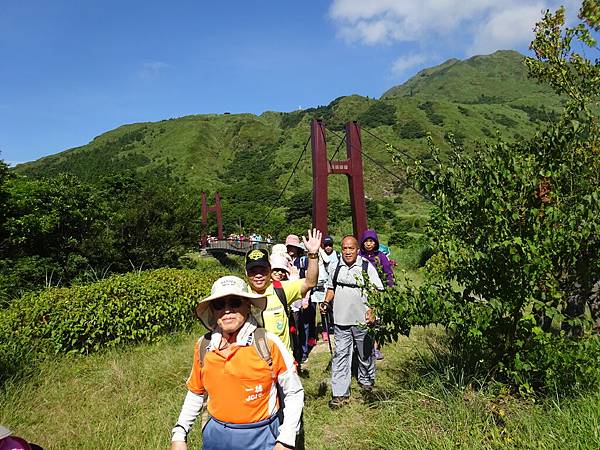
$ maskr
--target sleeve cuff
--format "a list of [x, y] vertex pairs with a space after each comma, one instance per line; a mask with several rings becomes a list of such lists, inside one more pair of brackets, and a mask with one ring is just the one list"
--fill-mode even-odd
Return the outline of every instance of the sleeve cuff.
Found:
[[183, 426], [179, 425], [176, 425], [172, 430], [172, 437], [171, 442], [187, 442], [187, 433]]

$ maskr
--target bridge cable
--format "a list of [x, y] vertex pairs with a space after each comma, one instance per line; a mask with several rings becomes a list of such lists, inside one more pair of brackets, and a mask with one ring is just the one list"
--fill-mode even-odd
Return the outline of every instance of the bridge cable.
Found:
[[360, 129], [373, 137], [377, 140], [392, 148], [408, 158], [411, 162], [416, 162], [416, 159], [406, 152], [407, 151], [402, 150], [387, 142], [383, 139], [379, 137], [367, 129], [366, 128], [362, 128]]
[[[436, 204], [436, 202], [425, 194], [421, 192], [416, 188], [411, 185], [405, 180], [401, 178], [382, 164], [364, 152], [361, 148], [357, 147], [351, 143], [349, 144], [360, 152], [364, 156], [367, 158], [377, 166], [383, 170], [391, 175], [402, 183], [402, 185], [409, 187], [422, 197], [428, 201], [432, 203]], [[330, 129], [329, 131], [333, 134], [339, 137], [342, 137]], [[384, 142], [386, 142], [381, 139], [378, 139]]]
[[300, 156], [296, 162], [288, 179], [271, 208], [265, 216], [262, 222], [264, 226], [264, 224], [270, 215], [273, 210], [277, 207], [279, 201], [286, 190], [298, 167], [300, 163], [310, 141], [311, 137], [309, 136], [300, 155]]
[[340, 142], [333, 155], [329, 160], [329, 162], [330, 166], [332, 162], [335, 157], [339, 151], [341, 147], [344, 143], [346, 139], [345, 135], [342, 140]]

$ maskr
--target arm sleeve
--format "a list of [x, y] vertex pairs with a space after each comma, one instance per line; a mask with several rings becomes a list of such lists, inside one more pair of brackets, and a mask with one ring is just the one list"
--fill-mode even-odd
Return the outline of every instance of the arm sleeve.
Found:
[[371, 283], [379, 290], [384, 290], [383, 284], [379, 276], [376, 268], [371, 264], [369, 264], [367, 270], [367, 274]]
[[204, 403], [204, 396], [188, 391], [183, 404], [179, 417], [175, 426], [172, 430], [172, 442], [179, 441], [187, 442], [187, 435], [200, 412]]
[[268, 337], [273, 343], [271, 351], [273, 362], [273, 370], [283, 395], [284, 401], [284, 420], [279, 429], [278, 441], [284, 444], [292, 447], [295, 445], [296, 435], [300, 427], [300, 422], [304, 401], [304, 391], [299, 377], [296, 371], [293, 357], [278, 337], [271, 333], [267, 333]]
[[304, 281], [304, 279], [284, 281], [281, 284], [285, 292], [288, 304], [292, 303], [296, 300], [302, 299], [303, 297], [301, 291]]

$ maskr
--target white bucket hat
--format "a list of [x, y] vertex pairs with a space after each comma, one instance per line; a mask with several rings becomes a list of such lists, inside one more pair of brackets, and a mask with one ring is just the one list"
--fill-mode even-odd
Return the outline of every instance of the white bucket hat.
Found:
[[262, 324], [262, 312], [266, 307], [266, 296], [250, 292], [245, 281], [238, 277], [234, 276], [225, 276], [220, 278], [213, 283], [210, 296], [200, 301], [195, 310], [196, 316], [201, 320], [205, 327], [212, 331], [216, 328], [217, 323], [213, 311], [209, 306], [211, 301], [231, 296], [249, 300], [253, 309], [258, 311], [250, 311], [261, 326]]
[[271, 253], [272, 257], [274, 255], [281, 255], [288, 256], [287, 252], [287, 248], [285, 244], [275, 244], [272, 248]]
[[288, 276], [291, 271], [291, 264], [288, 258], [283, 255], [279, 254], [275, 254], [270, 257], [271, 270], [277, 269], [281, 269], [285, 270], [288, 274]]

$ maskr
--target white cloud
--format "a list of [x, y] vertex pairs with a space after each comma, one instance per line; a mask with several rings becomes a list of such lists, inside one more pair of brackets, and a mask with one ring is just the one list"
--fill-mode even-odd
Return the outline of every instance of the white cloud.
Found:
[[531, 41], [534, 37], [533, 30], [535, 23], [539, 21], [541, 17], [541, 11], [545, 8], [541, 2], [533, 5], [511, 5], [510, 7], [490, 16], [487, 20], [474, 28], [472, 44], [467, 48], [467, 54], [471, 55], [476, 54], [487, 54], [499, 49], [512, 49], [518, 46]]
[[482, 52], [488, 53], [501, 49], [509, 49], [528, 44], [533, 35], [532, 30], [535, 23], [540, 20], [545, 9], [555, 10], [562, 4], [566, 4], [569, 17], [576, 13], [581, 1], [576, 0], [391, 0], [334, 0], [328, 13], [337, 27], [338, 36], [350, 42], [355, 42], [367, 45], [379, 45], [397, 42], [416, 42], [423, 48], [444, 44], [441, 40], [460, 37], [466, 56]]
[[155, 61], [151, 62], [143, 62], [137, 72], [138, 77], [145, 80], [154, 79], [158, 77], [166, 70], [172, 68], [171, 65], [164, 62], [159, 61]]
[[395, 75], [401, 75], [407, 70], [424, 63], [428, 60], [424, 55], [416, 54], [412, 54], [410, 55], [398, 58], [392, 65], [392, 73]]

